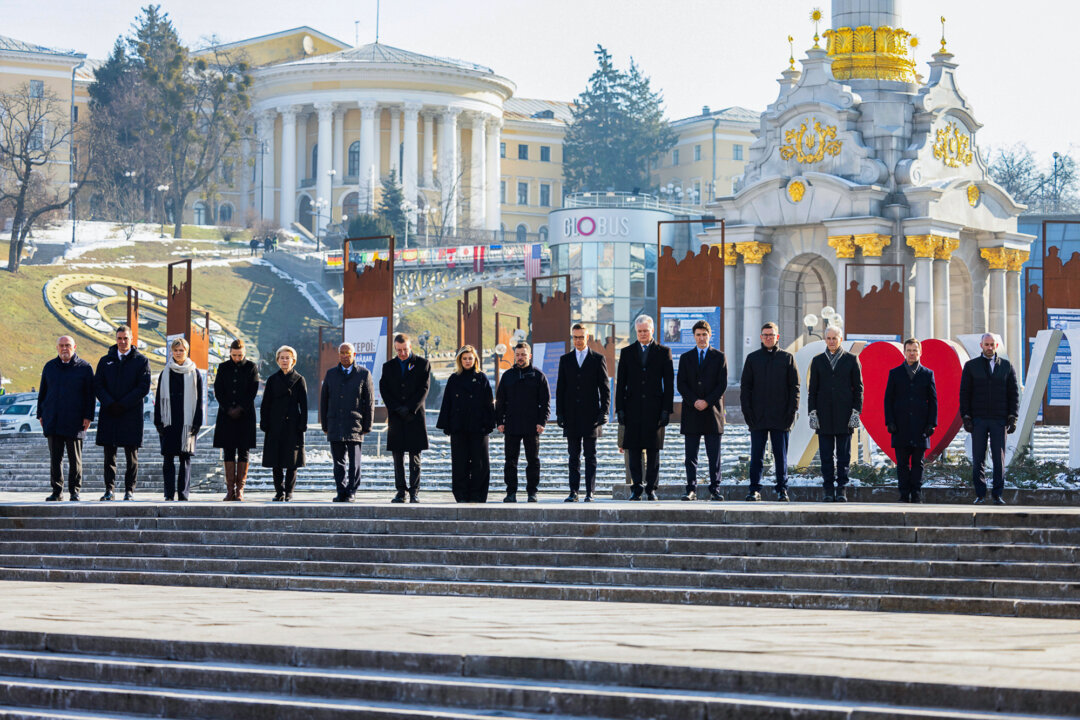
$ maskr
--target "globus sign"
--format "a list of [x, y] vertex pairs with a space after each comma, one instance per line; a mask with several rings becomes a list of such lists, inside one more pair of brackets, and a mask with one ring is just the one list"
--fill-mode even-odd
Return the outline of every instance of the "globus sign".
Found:
[[[631, 242], [642, 243], [655, 242], [658, 221], [670, 220], [674, 217], [669, 213], [661, 211], [627, 208], [560, 208], [549, 213], [550, 244], [593, 241], [606, 242]], [[665, 237], [669, 235], [667, 226], [662, 231]]]
[[629, 218], [625, 217], [608, 218], [602, 217], [597, 219], [587, 215], [576, 219], [569, 217], [563, 220], [563, 234], [567, 237], [590, 236], [598, 231], [601, 236], [629, 237], [630, 227]]

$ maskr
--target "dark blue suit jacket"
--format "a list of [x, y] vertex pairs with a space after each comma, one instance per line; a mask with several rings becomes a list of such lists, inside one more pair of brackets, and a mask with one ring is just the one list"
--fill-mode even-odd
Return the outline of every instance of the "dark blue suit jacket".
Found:
[[921, 365], [912, 379], [908, 379], [906, 368], [902, 365], [890, 371], [884, 398], [884, 412], [886, 424], [895, 428], [892, 438], [892, 448], [913, 447], [929, 448], [929, 439], [924, 430], [928, 427], [936, 428], [938, 419], [938, 408], [935, 377], [933, 371]]

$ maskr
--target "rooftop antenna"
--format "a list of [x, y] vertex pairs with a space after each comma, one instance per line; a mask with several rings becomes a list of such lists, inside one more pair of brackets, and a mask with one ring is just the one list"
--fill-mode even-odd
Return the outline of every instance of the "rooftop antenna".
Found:
[[375, 43], [378, 44], [379, 40], [379, 28], [380, 10], [381, 0], [377, 0], [376, 15], [376, 30]]

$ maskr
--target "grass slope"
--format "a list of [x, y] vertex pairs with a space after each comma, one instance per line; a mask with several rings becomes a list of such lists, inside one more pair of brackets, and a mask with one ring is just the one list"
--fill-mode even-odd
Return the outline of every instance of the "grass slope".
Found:
[[[440, 353], [456, 351], [457, 333], [457, 299], [452, 298], [436, 302], [422, 304], [403, 310], [399, 330], [414, 335], [429, 329], [433, 336], [441, 336]], [[521, 317], [523, 327], [527, 327], [529, 318], [529, 304], [504, 291], [484, 289], [483, 323], [484, 327], [484, 346], [489, 349], [495, 346], [495, 312], [515, 314]], [[492, 295], [499, 299], [493, 308]]]

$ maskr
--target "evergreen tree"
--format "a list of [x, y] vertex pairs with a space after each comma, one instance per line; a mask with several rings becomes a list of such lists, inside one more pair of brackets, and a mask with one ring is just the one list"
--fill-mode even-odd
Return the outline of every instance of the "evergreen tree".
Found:
[[[348, 228], [347, 238], [365, 238], [385, 236], [395, 234], [392, 226], [386, 218], [378, 215], [362, 214], [350, 218]], [[375, 240], [363, 241], [350, 243], [350, 248], [357, 250], [370, 250], [385, 249], [388, 245], [387, 240]]]
[[395, 171], [391, 170], [389, 175], [381, 182], [381, 198], [375, 213], [381, 218], [387, 221], [398, 241], [405, 236], [406, 230], [411, 234], [413, 230], [407, 213], [402, 207], [405, 201], [402, 186], [398, 183]]
[[596, 52], [598, 66], [590, 78], [588, 87], [578, 96], [564, 142], [564, 178], [567, 191], [609, 190], [624, 191], [650, 187], [649, 163], [674, 146], [677, 137], [663, 116], [662, 95], [652, 90], [650, 81], [632, 60], [628, 71], [616, 69], [609, 52], [599, 44]]

